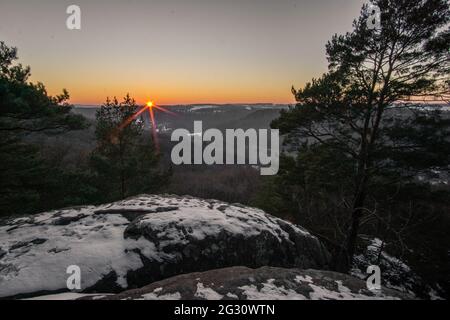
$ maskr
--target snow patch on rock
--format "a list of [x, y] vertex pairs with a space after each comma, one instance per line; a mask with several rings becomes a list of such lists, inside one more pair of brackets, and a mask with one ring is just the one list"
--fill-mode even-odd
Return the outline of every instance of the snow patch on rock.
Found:
[[224, 297], [223, 296], [212, 289], [204, 286], [202, 283], [197, 283], [197, 290], [195, 294], [196, 297], [206, 300], [220, 300]]
[[[63, 209], [30, 216], [14, 218], [0, 224], [0, 297], [46, 295], [66, 289], [67, 268], [73, 265], [80, 266], [82, 291], [118, 292], [131, 287], [140, 286], [177, 274], [164, 274], [165, 270], [204, 271], [195, 269], [197, 263], [183, 264], [185, 259], [198, 255], [202, 263], [212, 263], [227, 250], [227, 243], [230, 239], [249, 246], [246, 250], [257, 252], [262, 263], [286, 256], [286, 252], [277, 251], [289, 247], [291, 257], [298, 257], [305, 267], [314, 264], [320, 266], [327, 263], [326, 252], [318, 240], [302, 228], [271, 216], [260, 210], [213, 200], [205, 200], [189, 197], [143, 195], [110, 204]], [[278, 242], [278, 249], [265, 250], [267, 243]], [[143, 271], [148, 273], [130, 278], [130, 273]], [[223, 261], [211, 268], [222, 267]], [[153, 238], [149, 238], [146, 233], [150, 230]], [[253, 243], [244, 240], [253, 238]], [[275, 253], [275, 258], [266, 256]], [[255, 245], [261, 252], [254, 250]]]

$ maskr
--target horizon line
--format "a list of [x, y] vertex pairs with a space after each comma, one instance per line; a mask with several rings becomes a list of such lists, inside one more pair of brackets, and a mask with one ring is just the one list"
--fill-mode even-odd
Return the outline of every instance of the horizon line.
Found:
[[[243, 102], [239, 103], [232, 102], [226, 103], [227, 102], [223, 103], [183, 103], [163, 104], [159, 104], [157, 105], [164, 106], [206, 106], [210, 105], [214, 106], [233, 105], [250, 105], [248, 106], [255, 105], [288, 105], [297, 104], [295, 103], [279, 103], [269, 102], [247, 103]], [[94, 104], [86, 103], [70, 103], [71, 105], [76, 106], [101, 106], [105, 103], [92, 103]], [[145, 103], [139, 104], [141, 103], [137, 103], [137, 105], [145, 105]]]

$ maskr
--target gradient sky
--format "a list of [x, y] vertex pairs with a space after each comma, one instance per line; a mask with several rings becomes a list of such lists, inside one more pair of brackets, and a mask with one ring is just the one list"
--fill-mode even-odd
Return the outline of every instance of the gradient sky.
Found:
[[[125, 0], [0, 0], [0, 39], [9, 45], [18, 47], [20, 61], [32, 68], [32, 81], [41, 81], [46, 85], [50, 94], [58, 94], [64, 87], [70, 91], [72, 103], [89, 104], [101, 104], [107, 96], [122, 96], [129, 91], [140, 103], [152, 99], [161, 104], [192, 103], [254, 103], [259, 102], [292, 103], [291, 85], [299, 87], [312, 78], [320, 76], [326, 69], [325, 45], [332, 35], [350, 30], [352, 22], [358, 15], [364, 0]], [[82, 13], [82, 29], [77, 32], [66, 29], [66, 7], [71, 4], [80, 5]]]

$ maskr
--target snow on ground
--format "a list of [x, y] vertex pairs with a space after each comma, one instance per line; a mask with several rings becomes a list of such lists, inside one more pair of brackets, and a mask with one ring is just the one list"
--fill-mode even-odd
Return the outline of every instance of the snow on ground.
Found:
[[224, 297], [223, 296], [212, 289], [204, 286], [203, 283], [198, 283], [197, 286], [197, 290], [195, 294], [195, 296], [206, 300], [220, 300]]
[[[171, 239], [159, 245], [168, 246], [183, 241], [187, 244], [186, 238], [181, 239], [177, 237], [181, 234], [177, 231], [181, 227], [190, 231], [190, 236], [198, 240], [202, 240], [209, 236], [216, 234], [224, 230], [230, 233], [237, 234], [243, 234], [248, 237], [258, 235], [264, 231], [269, 232], [278, 238], [280, 242], [282, 237], [288, 239], [289, 235], [281, 229], [274, 219], [254, 209], [242, 208], [223, 208], [224, 212], [213, 210], [198, 203], [198, 205], [193, 207], [187, 207], [182, 210], [167, 212], [162, 212], [152, 216], [147, 216], [136, 222], [140, 225], [151, 223], [153, 230], [161, 230], [159, 237], [166, 239]], [[305, 230], [298, 229], [299, 232], [309, 235]], [[170, 221], [177, 222], [170, 227]]]
[[[191, 236], [199, 240], [225, 230], [231, 233], [238, 233], [247, 237], [269, 231], [280, 241], [285, 240], [289, 241], [289, 236], [277, 223], [278, 219], [270, 216], [259, 210], [236, 205], [231, 205], [216, 201], [207, 201], [188, 197], [182, 198], [174, 196], [140, 196], [106, 205], [65, 209], [42, 213], [35, 216], [16, 218], [0, 226], [0, 297], [43, 291], [49, 292], [67, 288], [66, 281], [69, 276], [66, 272], [69, 266], [76, 265], [82, 269], [82, 288], [89, 288], [112, 272], [117, 274], [117, 286], [127, 289], [127, 272], [142, 268], [143, 264], [139, 252], [152, 261], [167, 261], [178, 257], [163, 251], [166, 246], [177, 243], [182, 244], [187, 241], [178, 237], [180, 233], [169, 227], [177, 225], [191, 231]], [[144, 224], [150, 222], [154, 228], [161, 227], [165, 241], [156, 245], [142, 237], [137, 240], [124, 238], [124, 232], [130, 222], [125, 215], [119, 213], [125, 211], [143, 215], [138, 223]], [[297, 232], [310, 237], [306, 230], [293, 226]]]
[[397, 300], [398, 298], [387, 296], [382, 294], [371, 296], [361, 293], [354, 293], [348, 288], [343, 285], [341, 281], [335, 281], [337, 285], [337, 290], [331, 290], [323, 285], [315, 284], [312, 278], [308, 276], [304, 278], [300, 276], [298, 276], [293, 280], [300, 284], [305, 281], [312, 291], [307, 294], [301, 294], [291, 289], [287, 289], [283, 286], [278, 286], [275, 284], [275, 280], [271, 279], [264, 283], [260, 289], [255, 285], [245, 286], [238, 288], [244, 290], [243, 294], [246, 295], [249, 300]]
[[386, 287], [411, 294], [414, 294], [412, 290], [413, 283], [408, 283], [413, 280], [404, 277], [412, 272], [411, 271], [410, 267], [402, 261], [390, 255], [383, 250], [384, 245], [383, 241], [377, 238], [375, 238], [370, 240], [364, 253], [356, 256], [354, 259], [354, 267], [351, 271], [352, 275], [361, 279], [367, 278], [367, 273], [365, 272], [368, 266], [373, 265], [379, 265], [382, 270], [383, 275], [382, 279], [383, 283]]
[[350, 289], [344, 286], [341, 281], [335, 281], [338, 286], [338, 291], [330, 290], [325, 287], [312, 284], [308, 285], [314, 290], [310, 294], [310, 299], [313, 300], [400, 300], [399, 298], [388, 296], [382, 295], [381, 292], [373, 292], [375, 296], [369, 296], [366, 294], [357, 293], [353, 293]]
[[262, 284], [262, 288], [258, 289], [257, 285], [250, 285], [239, 287], [239, 289], [243, 290], [243, 294], [247, 297], [248, 300], [308, 300], [304, 295], [300, 294], [295, 291], [291, 289], [287, 289], [283, 286], [280, 287], [274, 284], [274, 279], [269, 279], [266, 283]]
[[[245, 277], [240, 277], [236, 274], [230, 278], [231, 273], [227, 275], [227, 271], [234, 268], [216, 270], [203, 273], [193, 282], [188, 278], [173, 278], [153, 285], [163, 285], [157, 288], [146, 294], [141, 293], [137, 294], [132, 291], [121, 294], [118, 298], [133, 299], [155, 299], [180, 298], [180, 292], [183, 292], [182, 299], [220, 300], [224, 299], [245, 300], [400, 300], [400, 296], [392, 291], [384, 289], [377, 291], [371, 291], [367, 289], [364, 282], [342, 275], [316, 271], [309, 271], [282, 269], [273, 268], [273, 274], [276, 278], [263, 278], [270, 274], [266, 273], [262, 278], [263, 269], [250, 271], [251, 276]], [[220, 274], [222, 271], [222, 276], [211, 282], [211, 273]], [[202, 280], [203, 275], [208, 279]], [[205, 285], [204, 280], [209, 284]], [[193, 296], [190, 292], [195, 292]]]
[[[59, 218], [74, 217], [73, 210], [64, 211], [57, 217], [52, 213], [45, 213], [36, 217], [35, 224], [26, 223], [15, 229], [8, 232], [11, 226], [0, 226], [0, 242], [3, 249], [8, 251], [0, 261], [0, 296], [6, 296], [24, 293], [24, 287], [28, 292], [57, 290], [66, 287], [67, 267], [78, 264], [83, 270], [82, 284], [85, 288], [93, 285], [105, 275], [114, 270], [118, 275], [118, 282], [122, 287], [126, 287], [125, 277], [128, 270], [134, 270], [143, 266], [138, 255], [130, 251], [144, 245], [149, 255], [157, 255], [150, 250], [152, 243], [144, 243], [145, 240], [137, 241], [123, 239], [123, 233], [129, 221], [119, 215], [93, 215], [94, 207], [80, 208], [77, 215], [85, 215], [86, 217], [69, 225], [63, 226], [53, 225]], [[17, 243], [15, 239], [21, 239], [21, 243]]]
[[219, 108], [221, 106], [213, 105], [202, 105], [200, 106], [196, 106], [189, 109], [190, 112], [193, 112], [207, 110]]
[[[149, 293], [151, 294], [146, 294], [142, 296], [142, 300], [167, 300], [172, 301], [181, 300], [181, 296], [180, 293], [176, 293], [163, 295], [157, 295], [157, 293]], [[138, 300], [140, 299], [135, 299]]]
[[354, 267], [351, 271], [351, 275], [361, 279], [366, 279], [368, 276], [366, 272], [367, 267], [371, 265], [379, 265], [383, 274], [381, 278], [383, 286], [405, 293], [415, 297], [419, 296], [423, 298], [427, 298], [434, 300], [442, 299], [439, 295], [436, 290], [425, 284], [421, 278], [415, 273], [407, 263], [391, 255], [385, 251], [386, 244], [380, 239], [374, 238], [369, 240], [366, 250], [362, 254], [358, 255], [354, 258]]
[[365, 300], [390, 300], [409, 299], [413, 297], [386, 288], [376, 291], [369, 290], [365, 282], [351, 276], [328, 271], [292, 269], [267, 267], [256, 269], [241, 267], [232, 267], [230, 268], [209, 270], [201, 273], [191, 273], [180, 275], [153, 283], [141, 288], [129, 290], [116, 295], [89, 295], [65, 294], [41, 297], [38, 299], [73, 299], [81, 297], [90, 300], [210, 300], [216, 301], [221, 300]]

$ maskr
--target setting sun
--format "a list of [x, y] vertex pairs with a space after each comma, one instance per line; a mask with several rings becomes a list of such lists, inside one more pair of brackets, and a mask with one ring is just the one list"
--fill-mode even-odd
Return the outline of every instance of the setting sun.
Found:
[[148, 106], [146, 107], [153, 107], [154, 105], [155, 104], [151, 101], [148, 101], [146, 105]]

